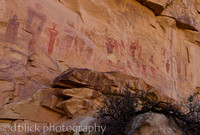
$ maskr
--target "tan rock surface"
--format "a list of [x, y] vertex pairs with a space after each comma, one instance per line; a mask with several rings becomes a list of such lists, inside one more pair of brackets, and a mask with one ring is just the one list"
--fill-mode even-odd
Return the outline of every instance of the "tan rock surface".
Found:
[[123, 87], [129, 87], [133, 89], [145, 90], [151, 87], [141, 79], [128, 75], [124, 74], [121, 72], [114, 72], [116, 71], [110, 72], [99, 72], [88, 70], [89, 69], [71, 68], [73, 69], [68, 69], [68, 70], [64, 72], [55, 79], [52, 84], [52, 87], [59, 88], [76, 88], [78, 87], [95, 89], [105, 93], [113, 89]]
[[[139, 1], [129, 0], [124, 1], [108, 0], [101, 1], [99, 0], [78, 0], [71, 2], [66, 0], [56, 1], [51, 0], [47, 1], [29, 0], [28, 2], [24, 0], [8, 0], [10, 1], [1, 0], [1, 15], [0, 32], [1, 36], [0, 41], [0, 54], [1, 60], [0, 69], [0, 77], [4, 80], [9, 79], [16, 83], [16, 88], [14, 95], [17, 95], [14, 101], [19, 101], [26, 98], [22, 93], [27, 93], [27, 99], [29, 97], [39, 89], [45, 87], [49, 87], [54, 78], [62, 72], [73, 67], [86, 68], [101, 72], [114, 71], [121, 71], [127, 74], [139, 77], [143, 79], [150, 84], [164, 91], [166, 95], [171, 96], [176, 99], [180, 96], [185, 96], [194, 92], [190, 90], [199, 86], [199, 60], [197, 60], [199, 53], [199, 36], [198, 31], [190, 31], [199, 29], [198, 15], [197, 8], [199, 2], [194, 0], [185, 1], [147, 0], [137, 0]], [[31, 82], [29, 83], [34, 89], [29, 92], [30, 87], [26, 87], [24, 83], [15, 82], [14, 77], [29, 78]], [[160, 15], [155, 16], [154, 14], [152, 4], [161, 7]], [[15, 7], [12, 6], [15, 2]]]
[[61, 91], [61, 95], [69, 97], [73, 97], [81, 99], [95, 99], [101, 96], [102, 94], [100, 92], [87, 88], [75, 88], [71, 89], [65, 89]]
[[12, 103], [7, 105], [6, 104], [4, 108], [0, 110], [0, 119], [14, 119], [12, 120], [21, 119], [30, 120], [38, 122], [51, 122], [55, 122], [63, 117], [62, 116], [62, 115], [55, 112], [47, 109], [41, 106], [40, 103], [43, 100], [52, 93], [54, 89], [43, 89], [34, 94], [32, 98], [27, 99], [27, 100], [16, 103]]
[[175, 1], [176, 0], [172, 1], [168, 7], [163, 11], [162, 15], [165, 15], [176, 19], [177, 21], [177, 27], [185, 29], [198, 30], [199, 32], [199, 27], [200, 25], [198, 20], [199, 16], [199, 15], [196, 8], [195, 10], [196, 5], [198, 4], [196, 0], [187, 0]]
[[80, 114], [88, 112], [90, 110], [95, 109], [95, 107], [94, 109], [95, 105], [93, 101], [85, 99], [71, 98], [71, 99], [64, 101], [56, 105], [58, 106], [55, 107], [61, 108], [59, 109], [65, 110], [66, 113], [69, 118], [70, 116], [70, 118], [74, 116], [75, 115], [80, 115]]
[[15, 88], [14, 89], [15, 86], [13, 82], [7, 81], [0, 81], [0, 105], [1, 107], [4, 106], [4, 105], [9, 103], [12, 102], [13, 98], [13, 95], [12, 95]]
[[[175, 128], [173, 130], [169, 125], [169, 120], [164, 115], [151, 113], [145, 113], [147, 114], [143, 114], [143, 116], [139, 116], [135, 118], [137, 119], [134, 124], [133, 122], [132, 128], [136, 128], [134, 129], [134, 133], [129, 132], [128, 135], [170, 135], [181, 135], [180, 131], [173, 125], [171, 125]], [[139, 127], [134, 127], [137, 126]]]
[[[115, 90], [128, 85], [132, 88], [147, 90], [149, 87], [157, 94], [159, 99], [171, 98], [178, 101], [182, 97], [187, 97], [191, 94], [197, 91], [200, 86], [200, 33], [200, 13], [200, 4], [199, 0], [0, 0], [0, 105], [2, 109], [0, 111], [0, 118], [14, 120], [19, 119], [23, 119], [46, 122], [54, 122], [60, 119], [66, 114], [66, 106], [69, 106], [71, 112], [76, 114], [77, 111], [88, 107], [87, 111], [92, 110], [89, 105], [85, 108], [83, 103], [99, 105], [98, 94], [106, 93], [108, 89]], [[51, 83], [55, 87], [60, 87], [51, 94]], [[70, 90], [62, 90], [66, 89], [70, 88]]]

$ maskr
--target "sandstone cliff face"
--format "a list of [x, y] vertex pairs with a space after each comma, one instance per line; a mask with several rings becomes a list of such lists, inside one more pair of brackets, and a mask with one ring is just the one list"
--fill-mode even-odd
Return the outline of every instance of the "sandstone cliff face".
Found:
[[[24, 121], [37, 122], [43, 126], [53, 122], [62, 123], [70, 118], [87, 112], [99, 104], [103, 91], [112, 86], [114, 88], [124, 86], [127, 82], [134, 87], [147, 90], [149, 84], [161, 95], [177, 100], [181, 97], [185, 97], [197, 91], [200, 86], [200, 46], [200, 37], [199, 33], [200, 29], [200, 0], [0, 0], [0, 102], [0, 119], [2, 119], [2, 123], [8, 123], [12, 124], [18, 122], [23, 123]], [[57, 77], [63, 72], [71, 74], [73, 67], [91, 69], [93, 73], [74, 72], [72, 77], [60, 81]], [[136, 86], [136, 82], [141, 79], [143, 85]], [[61, 90], [61, 94], [50, 94], [56, 92]], [[51, 86], [60, 86], [54, 90]], [[110, 71], [121, 71], [114, 74]], [[70, 91], [64, 90], [72, 87]], [[100, 73], [102, 72], [111, 72], [109, 73]]]

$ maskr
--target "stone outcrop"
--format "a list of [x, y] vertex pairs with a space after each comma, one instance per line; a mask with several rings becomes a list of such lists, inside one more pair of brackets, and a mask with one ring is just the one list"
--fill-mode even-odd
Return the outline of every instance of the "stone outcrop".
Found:
[[[146, 134], [151, 135], [169, 135], [167, 134], [174, 135], [181, 135], [181, 133], [174, 124], [169, 125], [169, 122], [168, 118], [163, 115], [159, 114], [149, 113], [144, 114], [140, 115], [133, 119], [133, 122], [129, 131], [127, 134], [128, 135], [142, 135]], [[173, 129], [171, 128], [172, 126], [173, 128]]]
[[[88, 0], [77, 0], [72, 2], [64, 0], [56, 1], [35, 1], [31, 0], [27, 2], [23, 0], [18, 1], [14, 0], [5, 1], [1, 0], [1, 19], [0, 58], [1, 56], [0, 76], [2, 81], [8, 81], [14, 83], [15, 87], [10, 93], [13, 102], [17, 102], [31, 97], [39, 89], [50, 87], [51, 82], [62, 72], [74, 67], [91, 69], [95, 71], [103, 72], [120, 71], [127, 74], [138, 77], [159, 89], [167, 96], [173, 97], [175, 99], [189, 95], [195, 91], [196, 87], [199, 87], [199, 61], [197, 60], [199, 53], [199, 19], [198, 8], [199, 2], [194, 0], [187, 1], [183, 0], [178, 1], [174, 0], [136, 0], [117, 1], [115, 0], [94, 1]], [[17, 6], [12, 8], [13, 3]]]
[[43, 123], [48, 122], [54, 122], [60, 119], [62, 115], [56, 113], [52, 111], [48, 111], [47, 109], [42, 107], [40, 104], [41, 101], [50, 94], [53, 90], [54, 89], [43, 89], [34, 94], [32, 98], [27, 99], [27, 100], [16, 103], [9, 104], [7, 105], [2, 109], [1, 108], [0, 117], [2, 119], [10, 119], [14, 120], [19, 119], [30, 120]]
[[110, 90], [108, 89], [124, 87], [129, 87], [133, 89], [138, 89], [142, 90], [144, 89], [148, 89], [150, 86], [141, 79], [124, 74], [120, 72], [97, 72], [86, 69], [79, 69], [75, 68], [73, 69], [69, 69], [68, 71], [64, 72], [53, 81], [52, 86], [52, 87], [59, 88], [66, 88], [81, 87], [90, 88], [104, 92]]
[[[82, 127], [86, 123], [91, 126], [97, 123], [96, 116], [96, 109], [100, 107], [105, 94], [116, 94], [125, 88], [127, 88], [134, 92], [138, 92], [141, 90], [152, 92], [154, 99], [165, 101], [171, 101], [170, 97], [166, 97], [156, 89], [139, 78], [124, 74], [121, 72], [100, 72], [92, 71], [88, 69], [72, 68], [64, 72], [59, 76], [52, 82], [52, 88], [41, 89], [35, 93], [32, 97], [20, 102], [6, 104], [0, 111], [0, 119], [8, 119], [13, 123], [17, 123], [22, 125], [26, 123], [26, 122], [31, 123], [35, 122], [42, 124], [40, 132], [42, 132], [47, 125], [52, 124], [57, 127], [62, 126], [68, 127], [69, 126], [77, 126], [82, 123]], [[50, 133], [56, 133], [56, 131], [45, 131], [45, 132]], [[11, 85], [6, 89], [10, 90], [12, 85]], [[23, 121], [16, 122], [21, 119]], [[81, 132], [80, 130], [75, 132]], [[94, 134], [98, 134], [95, 131]]]
[[149, 90], [153, 91], [159, 100], [173, 100], [178, 101], [183, 97], [187, 97], [193, 93], [199, 91], [200, 83], [200, 46], [200, 21], [200, 4], [199, 0], [27, 0], [0, 0], [0, 108], [0, 123], [7, 123], [11, 125], [16, 122], [23, 123], [29, 122], [33, 124], [35, 122], [39, 123], [44, 126], [53, 123], [61, 124], [69, 119], [79, 117], [87, 117], [88, 112], [93, 115], [95, 108], [100, 105], [104, 94], [119, 90], [123, 87], [129, 86], [130, 89]]

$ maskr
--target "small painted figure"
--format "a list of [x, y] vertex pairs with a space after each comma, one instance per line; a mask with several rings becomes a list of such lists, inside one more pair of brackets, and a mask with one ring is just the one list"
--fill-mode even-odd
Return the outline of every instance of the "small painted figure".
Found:
[[151, 57], [150, 56], [149, 60], [153, 65], [154, 63], [154, 56], [152, 54]]
[[139, 42], [137, 41], [133, 43], [133, 41], [130, 46], [130, 50], [133, 62], [136, 60], [142, 61], [140, 60], [142, 60], [141, 56], [142, 50], [141, 46], [139, 46]]
[[175, 56], [177, 68], [178, 77], [180, 78], [181, 76], [181, 72], [182, 74], [181, 70], [182, 66], [181, 56], [180, 53], [176, 53], [178, 54]]
[[38, 4], [40, 3], [35, 3], [35, 7], [39, 10], [41, 10], [43, 8], [42, 5]]
[[89, 47], [88, 46], [86, 56], [87, 60], [90, 60], [93, 53], [93, 48]]
[[110, 38], [107, 39], [108, 42], [106, 43], [107, 49], [107, 53], [109, 54], [113, 54], [113, 50], [115, 46], [112, 42], [112, 39]]
[[184, 59], [184, 63], [185, 75], [185, 80], [187, 80], [187, 75], [188, 75], [187, 71], [188, 61], [187, 59]]
[[72, 44], [74, 40], [74, 37], [70, 36], [71, 35], [66, 35], [65, 40], [67, 52], [68, 50], [69, 52], [69, 48], [70, 49]]
[[169, 59], [167, 59], [166, 68], [167, 73], [169, 73], [170, 66]]
[[150, 66], [150, 69], [152, 74], [152, 78], [156, 79], [156, 69], [154, 67]]
[[147, 77], [146, 68], [147, 68], [146, 65], [142, 65], [142, 75], [145, 77]]
[[135, 58], [137, 46], [136, 47], [135, 43], [132, 43], [130, 47], [132, 59], [134, 60]]
[[124, 41], [121, 40], [121, 43], [119, 43], [120, 50], [120, 54], [123, 55], [125, 52], [125, 48]]
[[33, 33], [32, 38], [29, 42], [28, 51], [29, 55], [33, 54], [37, 52], [37, 39], [35, 35]]

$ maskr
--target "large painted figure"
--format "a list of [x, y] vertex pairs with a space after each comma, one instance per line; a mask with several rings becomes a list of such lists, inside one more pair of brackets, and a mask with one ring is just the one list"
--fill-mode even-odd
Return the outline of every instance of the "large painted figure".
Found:
[[50, 36], [50, 38], [48, 46], [48, 55], [51, 55], [53, 51], [54, 44], [56, 39], [57, 34], [58, 36], [58, 32], [59, 31], [55, 30], [56, 25], [53, 25], [53, 28], [49, 28]]
[[17, 15], [14, 15], [12, 19], [9, 20], [8, 25], [6, 32], [6, 41], [10, 41], [13, 42], [17, 39], [17, 35], [19, 26], [19, 22], [17, 20]]

